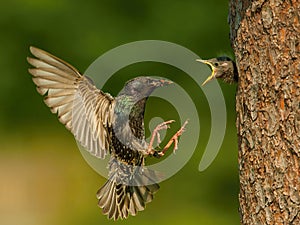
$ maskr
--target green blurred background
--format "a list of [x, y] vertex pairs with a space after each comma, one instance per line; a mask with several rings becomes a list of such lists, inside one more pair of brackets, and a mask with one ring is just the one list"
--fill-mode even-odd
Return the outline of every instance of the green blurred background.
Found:
[[[140, 0], [127, 1], [121, 0], [110, 1], [106, 0], [77, 1], [65, 0], [56, 1], [48, 0], [13, 0], [2, 2], [0, 9], [0, 57], [1, 71], [0, 94], [0, 140], [3, 145], [0, 151], [0, 224], [6, 225], [95, 224], [185, 224], [226, 225], [239, 224], [238, 205], [238, 187], [237, 142], [235, 124], [235, 91], [236, 87], [221, 83], [227, 106], [228, 120], [225, 138], [218, 156], [209, 168], [203, 172], [198, 172], [198, 166], [209, 136], [210, 117], [209, 108], [198, 84], [193, 83], [184, 72], [170, 66], [157, 63], [141, 63], [125, 67], [109, 80], [104, 89], [115, 95], [122, 86], [124, 81], [134, 76], [143, 74], [152, 75], [166, 75], [187, 89], [197, 108], [201, 119], [201, 134], [200, 141], [193, 157], [181, 171], [169, 179], [161, 183], [161, 188], [145, 211], [125, 221], [109, 222], [96, 205], [95, 193], [105, 180], [89, 167], [82, 157], [72, 136], [42, 102], [42, 98], [38, 95], [27, 71], [29, 66], [26, 61], [30, 44], [46, 50], [69, 62], [83, 72], [98, 56], [115, 47], [132, 41], [154, 39], [172, 42], [183, 46], [193, 51], [205, 59], [231, 52], [229, 40], [229, 30], [227, 22], [228, 4], [226, 0], [201, 1], [197, 0], [154, 0], [150, 1]], [[153, 109], [148, 107], [146, 116], [149, 121]], [[161, 114], [168, 113], [168, 107], [161, 107]], [[148, 103], [155, 104], [155, 99]]]

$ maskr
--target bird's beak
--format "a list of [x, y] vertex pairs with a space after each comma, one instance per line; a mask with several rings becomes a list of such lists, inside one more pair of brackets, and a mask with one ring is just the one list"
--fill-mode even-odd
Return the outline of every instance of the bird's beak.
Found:
[[215, 76], [215, 68], [208, 60], [204, 60], [198, 59], [196, 61], [206, 64], [211, 68], [212, 72], [210, 76], [202, 83], [202, 87], [203, 86], [208, 82], [212, 80]]
[[160, 87], [167, 86], [173, 83], [173, 82], [167, 79], [158, 79], [154, 81], [153, 80], [152, 85], [155, 87]]

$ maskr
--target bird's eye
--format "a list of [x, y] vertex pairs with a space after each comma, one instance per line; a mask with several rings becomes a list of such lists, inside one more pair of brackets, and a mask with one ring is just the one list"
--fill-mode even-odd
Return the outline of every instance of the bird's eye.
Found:
[[217, 62], [214, 63], [215, 66], [219, 66], [219, 63]]

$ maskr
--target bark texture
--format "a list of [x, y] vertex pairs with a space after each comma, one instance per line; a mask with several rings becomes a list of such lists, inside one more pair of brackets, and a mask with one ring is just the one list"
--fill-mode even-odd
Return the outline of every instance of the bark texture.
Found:
[[240, 205], [241, 223], [249, 225], [266, 224], [300, 224], [300, 108], [300, 4], [300, 0], [231, 0], [230, 7], [230, 13], [231, 39], [236, 58], [239, 75], [239, 80], [236, 103], [237, 117], [237, 127], [239, 139]]

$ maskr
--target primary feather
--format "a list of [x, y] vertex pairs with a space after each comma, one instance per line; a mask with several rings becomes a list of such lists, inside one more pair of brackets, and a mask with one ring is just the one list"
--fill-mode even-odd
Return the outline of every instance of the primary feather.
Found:
[[45, 96], [44, 101], [51, 110], [52, 113], [57, 113], [60, 122], [64, 124], [67, 129], [71, 131], [79, 143], [92, 154], [100, 158], [104, 158], [109, 148], [109, 134], [108, 130], [112, 125], [115, 100], [109, 95], [96, 88], [86, 76], [81, 75], [79, 71], [69, 64], [58, 58], [44, 51], [34, 47], [30, 47], [30, 51], [37, 58], [32, 58], [28, 57], [28, 62], [36, 68], [28, 69], [33, 76], [33, 82], [37, 85], [37, 89], [40, 94]]

